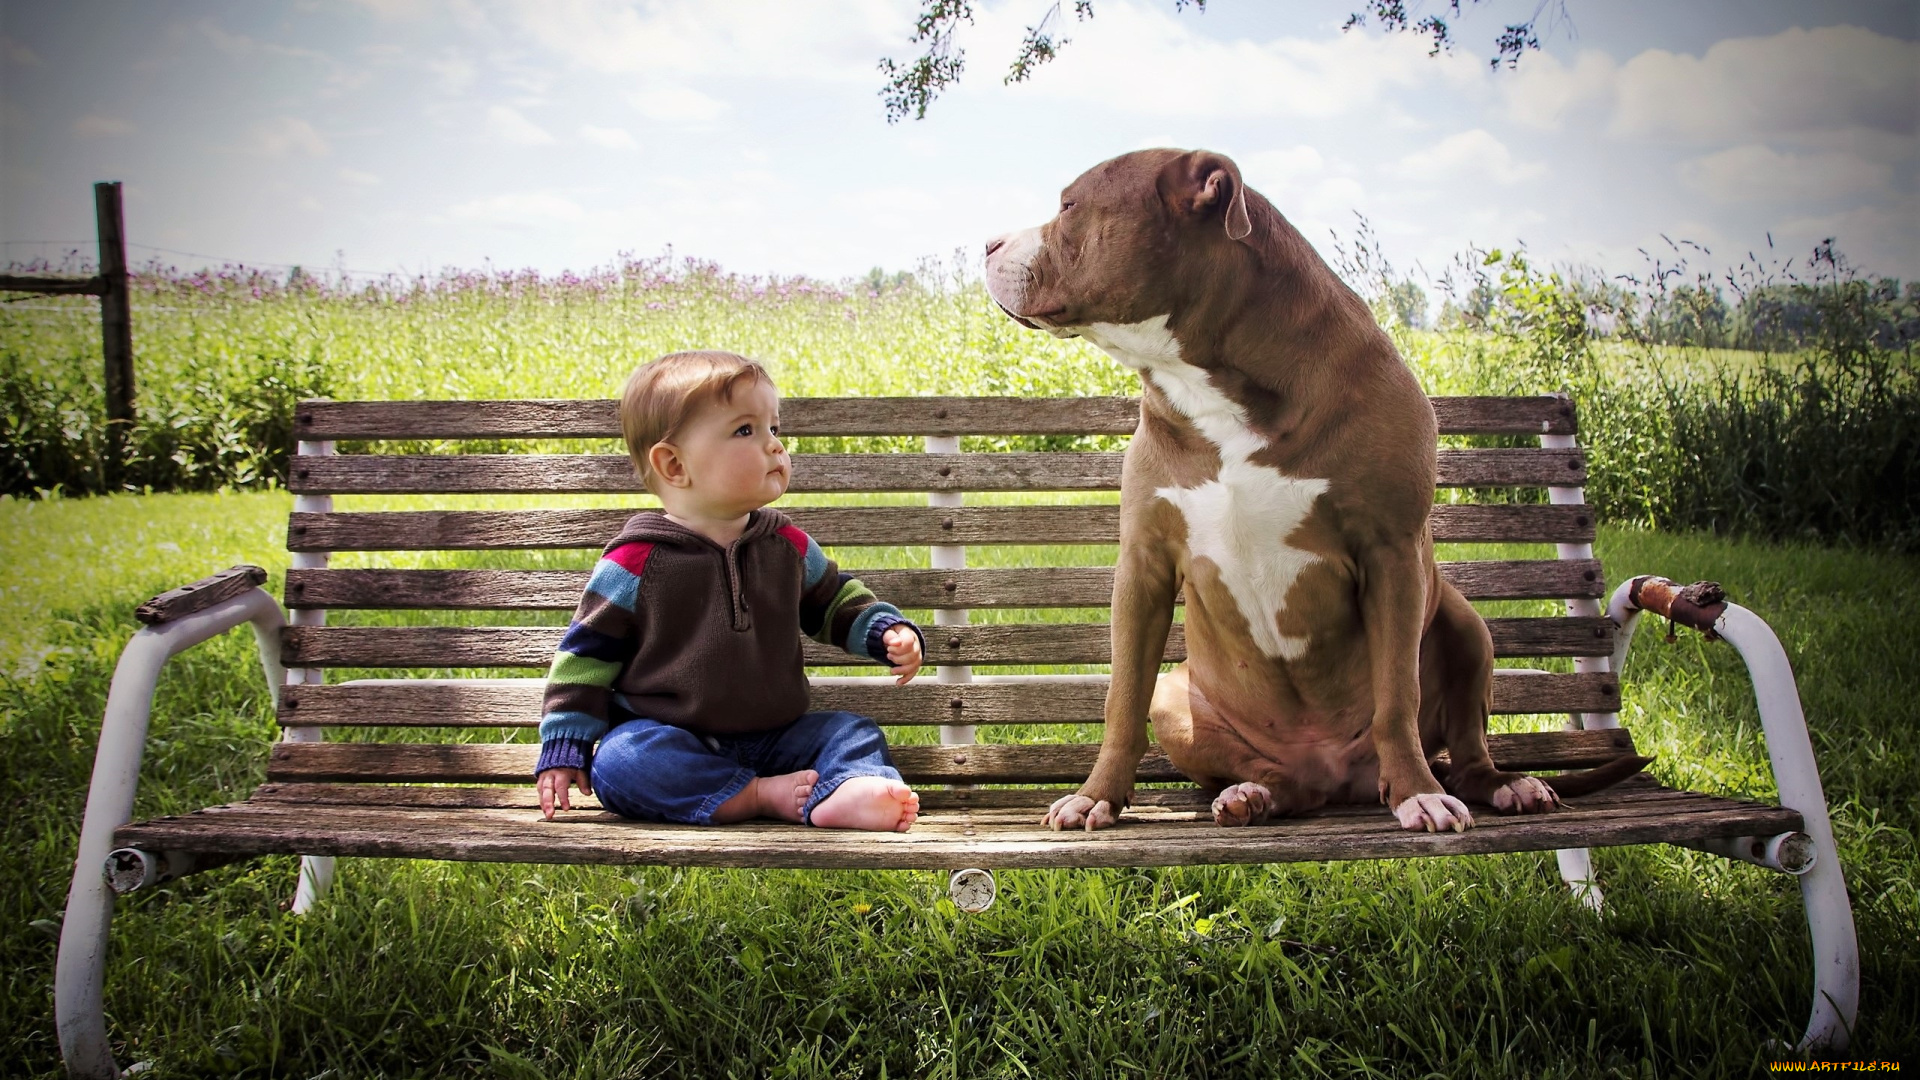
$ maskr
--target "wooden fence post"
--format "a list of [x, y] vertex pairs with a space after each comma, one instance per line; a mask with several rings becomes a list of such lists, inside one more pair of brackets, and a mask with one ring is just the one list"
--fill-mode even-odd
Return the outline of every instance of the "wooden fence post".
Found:
[[126, 446], [134, 421], [135, 382], [126, 253], [120, 182], [104, 182], [95, 184], [102, 311], [102, 337], [105, 371], [104, 381], [107, 436], [103, 474], [107, 490], [119, 487], [125, 471]]

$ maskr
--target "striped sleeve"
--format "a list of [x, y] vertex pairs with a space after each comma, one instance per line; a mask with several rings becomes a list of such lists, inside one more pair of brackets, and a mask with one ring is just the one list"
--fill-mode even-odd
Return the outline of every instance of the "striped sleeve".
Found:
[[797, 526], [784, 525], [779, 532], [793, 545], [803, 561], [803, 580], [800, 615], [802, 631], [814, 640], [887, 664], [883, 635], [895, 625], [905, 625], [919, 635], [919, 628], [904, 618], [898, 608], [879, 599], [860, 580], [840, 571], [835, 561], [826, 556], [817, 543]]
[[553, 658], [546, 684], [540, 728], [542, 750], [536, 773], [551, 768], [587, 768], [594, 743], [609, 727], [609, 705], [616, 680], [638, 649], [638, 624], [636, 613], [641, 575], [653, 545], [646, 543], [629, 543], [610, 550], [596, 563], [576, 612]]

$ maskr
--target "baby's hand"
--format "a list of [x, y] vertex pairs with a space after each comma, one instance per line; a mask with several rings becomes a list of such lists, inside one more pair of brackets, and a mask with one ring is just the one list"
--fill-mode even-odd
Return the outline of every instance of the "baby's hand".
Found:
[[592, 794], [588, 771], [568, 768], [552, 768], [539, 773], [537, 784], [541, 809], [546, 821], [553, 818], [556, 802], [561, 810], [570, 810], [569, 787], [577, 785], [584, 796]]
[[895, 624], [882, 635], [888, 659], [893, 664], [892, 673], [901, 676], [895, 684], [903, 685], [913, 678], [922, 665], [923, 657], [918, 634], [908, 626]]

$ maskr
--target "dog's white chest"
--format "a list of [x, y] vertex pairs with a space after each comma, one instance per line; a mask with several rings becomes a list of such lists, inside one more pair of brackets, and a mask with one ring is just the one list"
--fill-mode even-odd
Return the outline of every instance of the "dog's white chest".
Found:
[[1245, 411], [1210, 383], [1205, 371], [1181, 361], [1178, 342], [1166, 329], [1167, 316], [1133, 324], [1095, 324], [1082, 330], [1084, 336], [1122, 363], [1139, 371], [1217, 447], [1221, 465], [1217, 478], [1194, 487], [1163, 487], [1155, 494], [1178, 509], [1187, 525], [1189, 553], [1212, 562], [1248, 625], [1254, 642], [1266, 656], [1292, 660], [1304, 655], [1309, 639], [1279, 632], [1277, 619], [1298, 576], [1320, 556], [1288, 544], [1288, 538], [1312, 513], [1317, 498], [1329, 488], [1327, 479], [1290, 477], [1249, 460], [1265, 443], [1250, 427]]

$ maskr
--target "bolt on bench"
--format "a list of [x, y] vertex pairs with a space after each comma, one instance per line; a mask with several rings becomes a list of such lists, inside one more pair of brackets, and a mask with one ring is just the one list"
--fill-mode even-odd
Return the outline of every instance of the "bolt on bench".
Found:
[[[1139, 411], [1133, 398], [791, 398], [781, 404], [786, 436], [924, 436], [926, 453], [796, 453], [791, 492], [805, 494], [926, 493], [927, 505], [796, 505], [782, 508], [824, 546], [929, 546], [931, 569], [855, 570], [881, 596], [906, 609], [933, 609], [927, 675], [902, 688], [885, 676], [814, 677], [814, 708], [860, 711], [892, 726], [939, 726], [940, 745], [895, 745], [896, 765], [923, 794], [921, 819], [908, 834], [835, 832], [767, 822], [704, 828], [626, 822], [583, 798], [586, 808], [542, 822], [530, 776], [539, 747], [529, 742], [325, 741], [323, 732], [394, 728], [506, 732], [538, 726], [542, 678], [564, 626], [326, 626], [329, 609], [446, 612], [572, 611], [588, 571], [489, 569], [328, 569], [331, 553], [596, 549], [617, 532], [631, 508], [335, 512], [332, 495], [642, 494], [625, 455], [334, 453], [335, 440], [618, 439], [613, 401], [304, 402], [297, 408], [285, 620], [258, 568], [242, 567], [150, 600], [115, 672], [57, 962], [56, 1005], [62, 1049], [73, 1075], [115, 1075], [100, 1008], [112, 896], [226, 862], [264, 854], [304, 855], [293, 910], [304, 912], [327, 891], [336, 857], [761, 867], [948, 870], [956, 903], [970, 911], [992, 902], [992, 869], [1262, 863], [1557, 850], [1562, 875], [1589, 907], [1601, 906], [1586, 848], [1658, 842], [1692, 846], [1799, 876], [1813, 940], [1815, 998], [1804, 1045], [1843, 1045], [1857, 1009], [1857, 957], [1851, 913], [1796, 688], [1785, 655], [1765, 622], [1708, 589], [1637, 577], [1607, 596], [1582, 490], [1587, 468], [1567, 398], [1433, 398], [1442, 434], [1537, 435], [1540, 448], [1441, 450], [1439, 485], [1464, 492], [1545, 487], [1549, 504], [1439, 502], [1431, 515], [1435, 541], [1554, 544], [1553, 558], [1442, 563], [1442, 572], [1471, 600], [1565, 600], [1565, 616], [1488, 619], [1498, 657], [1572, 657], [1573, 674], [1502, 668], [1492, 684], [1496, 714], [1569, 713], [1568, 730], [1489, 737], [1501, 767], [1540, 772], [1593, 767], [1634, 748], [1618, 721], [1620, 668], [1642, 609], [1727, 639], [1752, 671], [1782, 806], [1670, 790], [1643, 776], [1549, 813], [1516, 817], [1482, 814], [1466, 834], [1407, 832], [1379, 807], [1339, 807], [1272, 825], [1224, 830], [1211, 824], [1207, 795], [1191, 787], [1142, 787], [1117, 829], [1054, 833], [1039, 824], [1046, 805], [1087, 777], [1098, 745], [976, 743], [982, 726], [1101, 723], [1106, 675], [976, 674], [975, 667], [1106, 664], [1109, 627], [1090, 623], [969, 624], [968, 610], [1107, 607], [1111, 567], [967, 568], [968, 547], [1116, 544], [1117, 504], [962, 505], [962, 493], [1117, 491], [1119, 452], [959, 452], [961, 435], [1130, 435]], [[273, 746], [266, 781], [244, 802], [129, 824], [154, 685], [167, 657], [246, 622], [254, 626], [284, 737]], [[325, 680], [326, 669], [524, 668], [532, 677]], [[1162, 754], [1149, 752], [1137, 776], [1144, 785], [1185, 782]], [[808, 642], [808, 664], [849, 669], [871, 662]], [[1184, 659], [1184, 639], [1176, 623], [1164, 659]]]

